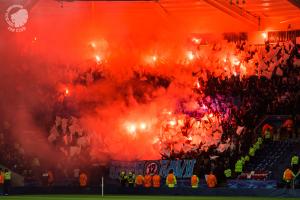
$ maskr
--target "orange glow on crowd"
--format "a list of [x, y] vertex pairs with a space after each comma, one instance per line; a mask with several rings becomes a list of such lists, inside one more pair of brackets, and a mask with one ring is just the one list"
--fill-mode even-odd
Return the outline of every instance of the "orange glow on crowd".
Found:
[[[260, 45], [249, 42], [229, 42], [224, 39], [221, 33], [209, 35], [201, 34], [201, 27], [185, 30], [183, 24], [179, 29], [176, 22], [169, 22], [168, 26], [156, 15], [147, 15], [142, 12], [131, 12], [131, 7], [124, 4], [115, 7], [108, 3], [108, 9], [104, 9], [99, 5], [94, 6], [97, 11], [92, 16], [90, 6], [73, 3], [66, 3], [66, 11], [68, 6], [77, 14], [72, 15], [59, 11], [55, 17], [36, 17], [37, 13], [31, 18], [26, 31], [13, 36], [5, 32], [3, 39], [1, 57], [4, 61], [0, 72], [9, 78], [3, 80], [3, 91], [7, 93], [7, 88], [12, 88], [6, 100], [8, 103], [17, 94], [25, 98], [23, 102], [14, 102], [12, 107], [28, 109], [29, 122], [36, 122], [34, 112], [42, 112], [46, 116], [55, 116], [31, 127], [25, 127], [26, 130], [45, 130], [44, 125], [54, 124], [46, 133], [51, 144], [62, 137], [64, 146], [59, 149], [64, 155], [77, 155], [81, 148], [88, 146], [90, 157], [101, 160], [105, 156], [117, 160], [156, 159], [162, 155], [170, 156], [170, 152], [192, 152], [196, 149], [203, 151], [214, 145], [219, 151], [223, 151], [230, 145], [230, 141], [220, 142], [223, 134], [222, 122], [229, 120], [232, 110], [231, 101], [222, 96], [206, 95], [207, 81], [215, 76], [220, 82], [233, 77], [237, 79], [253, 76], [270, 78], [274, 69], [279, 65], [287, 62], [288, 56], [284, 55], [279, 59]], [[80, 148], [64, 149], [75, 136], [80, 138]], [[257, 37], [267, 39], [267, 33], [258, 32]], [[262, 58], [267, 58], [269, 65], [262, 63]], [[191, 34], [195, 29], [200, 34]], [[143, 2], [136, 6], [146, 6]], [[119, 13], [124, 8], [125, 15]], [[293, 46], [288, 41], [286, 46]], [[58, 6], [54, 0], [51, 4]], [[38, 8], [31, 11], [36, 13]]]

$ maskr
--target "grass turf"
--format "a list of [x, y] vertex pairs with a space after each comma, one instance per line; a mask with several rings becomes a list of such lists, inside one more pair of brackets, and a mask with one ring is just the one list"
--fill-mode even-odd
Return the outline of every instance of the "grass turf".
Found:
[[[14, 196], [0, 197], [1, 199], [14, 200], [99, 200], [103, 199], [112, 200], [170, 200], [168, 199], [175, 200], [257, 200], [274, 199], [274, 198], [260, 197], [210, 197], [196, 196], [192, 197], [186, 196], [112, 196], [108, 195], [108, 196], [101, 197], [101, 195], [95, 196], [97, 195], [25, 195], [27, 196], [20, 195], [22, 196]], [[298, 198], [287, 198], [290, 199], [300, 199]], [[287, 199], [285, 198], [276, 198], [277, 199]]]

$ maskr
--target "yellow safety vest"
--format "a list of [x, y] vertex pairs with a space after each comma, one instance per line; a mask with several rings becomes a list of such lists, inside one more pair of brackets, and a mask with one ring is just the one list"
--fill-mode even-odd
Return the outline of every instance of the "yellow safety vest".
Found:
[[4, 176], [5, 178], [5, 180], [11, 180], [11, 172], [5, 172]]

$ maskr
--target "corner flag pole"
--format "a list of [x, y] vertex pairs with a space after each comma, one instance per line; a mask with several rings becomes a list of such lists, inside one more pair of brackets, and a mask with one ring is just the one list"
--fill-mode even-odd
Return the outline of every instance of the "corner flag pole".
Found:
[[101, 183], [102, 197], [104, 197], [104, 177], [102, 175]]

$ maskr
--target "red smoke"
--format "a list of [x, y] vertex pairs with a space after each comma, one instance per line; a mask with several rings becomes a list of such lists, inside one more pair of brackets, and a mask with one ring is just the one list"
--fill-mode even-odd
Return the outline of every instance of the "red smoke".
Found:
[[[81, 124], [91, 138], [91, 156], [96, 159], [120, 159], [124, 160], [141, 159], [160, 159], [162, 123], [168, 123], [173, 127], [182, 116], [173, 115], [178, 98], [187, 97], [193, 99], [193, 89], [195, 85], [200, 86], [192, 72], [202, 69], [211, 69], [217, 63], [208, 63], [207, 60], [217, 60], [211, 57], [223, 58], [228, 54], [213, 55], [211, 51], [205, 47], [196, 52], [186, 46], [191, 29], [187, 30], [177, 27], [174, 21], [166, 23], [159, 15], [144, 15], [145, 9], [149, 9], [148, 5], [142, 4], [105, 4], [94, 7], [89, 3], [82, 3], [65, 4], [63, 9], [56, 1], [44, 1], [47, 3], [39, 3], [31, 9], [30, 17], [25, 33], [12, 33], [5, 29], [6, 24], [2, 23], [0, 50], [1, 58], [0, 79], [1, 109], [5, 120], [11, 121], [15, 137], [25, 146], [27, 152], [45, 157], [45, 154], [53, 154], [52, 147], [45, 139], [49, 134], [50, 127], [54, 124], [54, 109], [57, 102], [61, 103], [68, 99], [69, 106], [75, 107], [80, 115]], [[75, 83], [79, 76], [92, 68], [101, 70], [105, 78], [96, 82], [88, 82], [84, 85]], [[145, 80], [144, 73], [169, 78], [172, 82], [168, 88], [154, 86]], [[142, 76], [138, 78], [133, 78], [137, 72]], [[34, 151], [38, 146], [42, 147], [39, 152]], [[203, 137], [202, 140], [208, 140], [212, 137]], [[149, 7], [157, 9], [152, 3]], [[163, 113], [172, 113], [171, 117]], [[234, 52], [232, 47], [229, 52]], [[233, 59], [230, 54], [228, 59]], [[199, 43], [198, 38], [195, 43]], [[135, 6], [136, 10], [132, 13]]]

